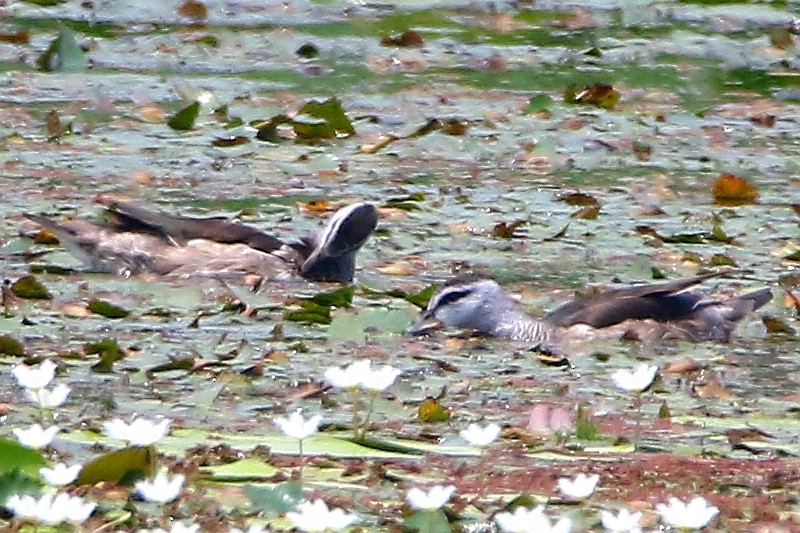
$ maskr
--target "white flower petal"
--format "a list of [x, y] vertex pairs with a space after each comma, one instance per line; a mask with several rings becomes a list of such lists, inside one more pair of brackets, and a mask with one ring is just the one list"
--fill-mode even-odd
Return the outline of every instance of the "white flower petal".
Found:
[[401, 372], [400, 370], [388, 365], [384, 365], [383, 367], [373, 370], [362, 379], [361, 386], [372, 391], [383, 391], [392, 385]]
[[303, 502], [298, 505], [296, 511], [290, 512], [286, 514], [286, 518], [292, 523], [294, 527], [306, 532], [318, 532], [330, 530], [337, 531], [341, 530], [358, 521], [358, 516], [352, 513], [347, 513], [340, 508], [329, 509], [326, 503], [322, 500], [317, 500], [313, 502]]
[[440, 508], [449, 501], [456, 489], [455, 486], [433, 486], [426, 492], [416, 487], [409, 490], [406, 496], [406, 500], [412, 508], [419, 510], [435, 510]]
[[564, 478], [558, 479], [558, 487], [561, 495], [567, 499], [576, 500], [582, 500], [587, 498], [593, 494], [599, 482], [599, 474], [588, 476], [580, 472], [574, 479]]
[[643, 515], [641, 512], [631, 513], [627, 508], [621, 508], [616, 515], [609, 511], [601, 511], [601, 524], [606, 531], [617, 533], [636, 533], [640, 532], [639, 523]]
[[471, 424], [464, 430], [460, 431], [460, 436], [472, 445], [479, 447], [483, 447], [487, 446], [496, 440], [502, 430], [499, 425], [492, 423], [483, 428], [477, 424]]
[[303, 418], [299, 409], [286, 417], [276, 418], [274, 421], [284, 434], [302, 441], [316, 433], [321, 422], [321, 416], [317, 415], [311, 417], [307, 420]]
[[509, 533], [570, 533], [572, 526], [571, 521], [567, 518], [562, 518], [554, 526], [546, 514], [544, 505], [541, 505], [533, 509], [518, 507], [514, 509], [513, 513], [505, 512], [499, 513], [495, 516], [495, 520], [501, 531]]
[[16, 379], [19, 385], [27, 389], [40, 389], [45, 387], [53, 380], [57, 366], [52, 360], [48, 359], [41, 363], [38, 367], [33, 367], [23, 364], [19, 364], [12, 370], [12, 374]]
[[173, 501], [180, 495], [183, 484], [185, 480], [185, 476], [178, 474], [171, 478], [164, 473], [160, 473], [150, 481], [140, 481], [135, 484], [135, 491], [141, 495], [146, 501], [160, 503], [165, 503]]
[[658, 367], [654, 365], [641, 364], [634, 372], [627, 370], [618, 370], [612, 374], [611, 379], [617, 387], [627, 391], [637, 392], [641, 392], [648, 388], [655, 379], [658, 371]]
[[44, 448], [50, 444], [60, 429], [56, 426], [52, 426], [46, 429], [42, 428], [40, 424], [34, 424], [27, 429], [17, 428], [13, 429], [13, 433], [21, 445], [29, 448], [36, 449]]
[[82, 468], [80, 464], [69, 466], [63, 463], [57, 463], [51, 468], [41, 468], [39, 471], [45, 482], [52, 486], [62, 486], [70, 484], [76, 479]]
[[656, 511], [667, 525], [680, 529], [689, 529], [698, 530], [703, 528], [720, 512], [717, 507], [709, 505], [705, 498], [699, 496], [694, 498], [687, 504], [678, 499], [673, 497], [669, 499], [668, 504], [657, 504]]
[[137, 417], [129, 424], [120, 419], [114, 419], [103, 424], [105, 434], [109, 437], [127, 442], [130, 446], [149, 446], [161, 440], [168, 431], [172, 420], [166, 419], [156, 422], [143, 418]]

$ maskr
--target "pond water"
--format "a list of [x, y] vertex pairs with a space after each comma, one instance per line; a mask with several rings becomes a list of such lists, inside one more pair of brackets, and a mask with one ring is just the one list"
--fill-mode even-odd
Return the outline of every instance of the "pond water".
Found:
[[[378, 434], [397, 439], [455, 442], [459, 427], [478, 419], [521, 429], [535, 404], [560, 405], [571, 411], [582, 403], [595, 413], [605, 447], [634, 440], [629, 398], [612, 389], [609, 373], [645, 361], [662, 367], [662, 382], [644, 401], [641, 448], [629, 460], [648, 469], [655, 457], [690, 457], [716, 457], [746, 461], [789, 457], [769, 465], [785, 482], [777, 491], [797, 489], [799, 345], [794, 335], [768, 333], [757, 316], [743, 325], [732, 345], [599, 343], [564, 367], [546, 366], [524, 347], [503, 340], [469, 339], [451, 332], [417, 340], [401, 336], [420, 309], [387, 291], [416, 292], [461, 272], [478, 271], [498, 279], [534, 316], [556, 307], [586, 285], [652, 281], [654, 271], [672, 279], [708, 270], [723, 260], [738, 271], [703, 285], [709, 292], [736, 293], [771, 285], [776, 298], [762, 312], [798, 328], [785, 288], [797, 292], [800, 148], [797, 4], [781, 2], [561, 1], [384, 3], [246, 0], [205, 2], [205, 12], [173, 2], [11, 2], [0, 9], [0, 178], [3, 276], [14, 279], [45, 266], [67, 267], [70, 273], [37, 273], [54, 299], [24, 302], [0, 322], [0, 330], [22, 341], [28, 357], [60, 357], [74, 396], [61, 418], [76, 458], [92, 456], [77, 429], [97, 429], [101, 417], [168, 414], [189, 434], [172, 446], [237, 437], [277, 439], [270, 423], [274, 415], [301, 405], [336, 425], [349, 424], [351, 399], [310, 394], [326, 367], [366, 357], [403, 369], [401, 380], [377, 405]], [[35, 244], [23, 234], [33, 229], [22, 213], [91, 217], [101, 212], [92, 199], [107, 193], [182, 214], [236, 217], [288, 240], [320, 227], [326, 215], [307, 208], [313, 199], [338, 204], [364, 199], [382, 207], [378, 233], [362, 251], [353, 307], [335, 310], [330, 326], [286, 322], [282, 314], [296, 299], [335, 287], [296, 281], [269, 284], [255, 294], [209, 280], [126, 279], [83, 272], [78, 262], [55, 246]], [[733, 494], [719, 488], [742, 479], [664, 480], [637, 492], [620, 472], [619, 493], [601, 495], [600, 500], [659, 502], [669, 493], [717, 492], [724, 530], [748, 530], [761, 522], [797, 523], [796, 509], [778, 497], [772, 515], [749, 512], [765, 493], [753, 485]], [[308, 100], [338, 98], [356, 134], [302, 142], [288, 124], [279, 127], [274, 142], [258, 141], [253, 123], [296, 113]], [[757, 191], [757, 200], [734, 206], [716, 204], [711, 187], [722, 172], [745, 178]], [[621, 96], [612, 108], [565, 103], [567, 87], [583, 87], [610, 84]], [[109, 374], [93, 372], [84, 345], [113, 338], [126, 353]], [[521, 461], [518, 454], [543, 450], [509, 440], [504, 468], [572, 472], [570, 461]], [[441, 393], [453, 420], [429, 425], [415, 419], [418, 401]], [[769, 434], [757, 451], [730, 445], [725, 432], [753, 426]], [[170, 129], [168, 119], [195, 100], [203, 104], [191, 129]], [[111, 319], [85, 311], [93, 297], [132, 311], [126, 319]], [[7, 372], [18, 359], [0, 359], [0, 401], [14, 403], [19, 396]], [[463, 447], [430, 456], [431, 478], [457, 476], [443, 457], [464, 452]], [[509, 483], [489, 487], [504, 497], [527, 490], [541, 495], [550, 489]], [[249, 317], [224, 309], [231, 297], [239, 297], [259, 312]], [[565, 195], [584, 192], [600, 210], [586, 213]], [[24, 408], [14, 408], [0, 432], [30, 417]], [[375, 498], [400, 501], [395, 488], [380, 486]], [[698, 369], [665, 371], [671, 363], [689, 359]], [[510, 236], [498, 236], [497, 225], [520, 221]], [[361, 490], [339, 479], [341, 492]], [[241, 136], [231, 147], [214, 142]], [[465, 477], [458, 491], [475, 490]], [[332, 481], [319, 472], [318, 488]], [[377, 513], [368, 498], [359, 505]], [[45, 52], [61, 36], [54, 55]]]

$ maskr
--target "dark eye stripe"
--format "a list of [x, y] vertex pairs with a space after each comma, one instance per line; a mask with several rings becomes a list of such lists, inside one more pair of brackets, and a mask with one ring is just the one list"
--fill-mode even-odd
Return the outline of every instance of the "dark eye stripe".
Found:
[[433, 309], [439, 307], [455, 302], [467, 296], [472, 293], [472, 289], [466, 288], [459, 289], [451, 289], [443, 291], [439, 296], [439, 297], [432, 301], [428, 309]]

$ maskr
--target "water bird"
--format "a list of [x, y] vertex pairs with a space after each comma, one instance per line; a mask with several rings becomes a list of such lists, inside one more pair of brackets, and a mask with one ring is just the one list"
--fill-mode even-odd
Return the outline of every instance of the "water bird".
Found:
[[730, 342], [738, 323], [750, 313], [760, 308], [772, 299], [771, 288], [765, 288], [726, 299], [713, 299], [694, 287], [706, 280], [727, 273], [718, 272], [662, 283], [637, 285], [609, 290], [600, 294], [578, 298], [563, 305], [538, 320], [520, 311], [516, 303], [495, 280], [474, 275], [452, 279], [432, 297], [418, 322], [408, 330], [408, 334], [423, 334], [440, 327], [460, 328], [495, 337], [507, 338], [553, 349], [568, 342], [595, 338], [649, 340], [673, 339], [697, 342], [707, 341]]
[[81, 219], [59, 221], [36, 214], [24, 215], [53, 233], [67, 250], [83, 261], [88, 270], [128, 276], [147, 273], [181, 277], [210, 277], [235, 280], [254, 275], [261, 280], [287, 279], [297, 276], [314, 281], [349, 283], [353, 280], [357, 253], [377, 226], [377, 207], [367, 203], [354, 203], [341, 208], [332, 215], [323, 229], [316, 235], [304, 236], [293, 242], [285, 242], [254, 227], [218, 218], [198, 218], [172, 215], [113, 198], [101, 197], [97, 202], [106, 207], [108, 222], [96, 223]]

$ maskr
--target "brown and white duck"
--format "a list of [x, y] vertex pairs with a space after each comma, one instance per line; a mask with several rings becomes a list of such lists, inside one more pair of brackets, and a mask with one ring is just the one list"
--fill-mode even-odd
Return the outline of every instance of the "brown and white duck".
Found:
[[309, 280], [347, 283], [353, 281], [357, 253], [377, 226], [377, 209], [369, 203], [354, 203], [336, 211], [319, 234], [299, 238], [296, 242], [286, 243], [252, 226], [234, 223], [218, 218], [196, 218], [171, 215], [115, 199], [101, 198], [99, 202], [107, 207], [109, 222], [102, 224], [81, 220], [58, 221], [32, 213], [26, 216], [54, 233], [65, 248], [84, 262], [88, 270], [125, 275], [152, 273], [167, 276], [192, 277], [197, 276], [230, 279], [239, 279], [251, 275], [266, 280], [287, 279], [295, 275]]
[[433, 296], [419, 321], [409, 329], [409, 334], [420, 334], [441, 326], [472, 330], [481, 334], [511, 339], [554, 348], [570, 341], [591, 338], [626, 338], [642, 340], [676, 339], [697, 342], [706, 341], [729, 342], [732, 338], [737, 324], [751, 312], [760, 308], [772, 299], [771, 289], [764, 288], [724, 300], [709, 298], [694, 287], [709, 278], [723, 274], [715, 273], [658, 284], [647, 284], [610, 290], [598, 295], [576, 299], [563, 305], [540, 319], [533, 318], [519, 310], [517, 304], [494, 280], [472, 276], [452, 280], [439, 292]]

